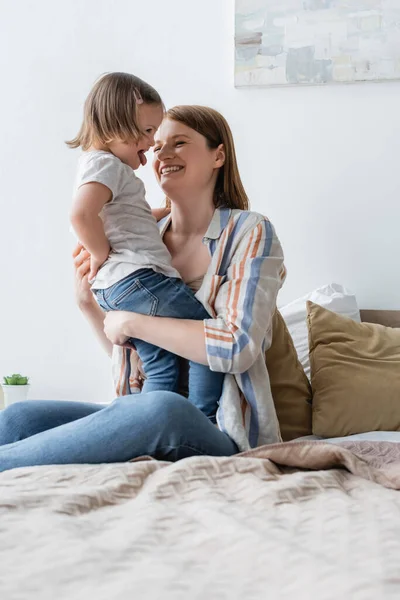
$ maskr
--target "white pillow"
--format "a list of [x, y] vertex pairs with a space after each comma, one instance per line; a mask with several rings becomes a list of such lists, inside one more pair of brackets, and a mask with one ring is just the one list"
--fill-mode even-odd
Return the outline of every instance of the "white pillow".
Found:
[[356, 299], [354, 294], [339, 284], [332, 283], [319, 288], [301, 298], [294, 301], [279, 309], [285, 321], [294, 343], [300, 361], [308, 378], [310, 378], [310, 369], [306, 302], [309, 300], [325, 308], [341, 315], [347, 316], [360, 323], [360, 314]]

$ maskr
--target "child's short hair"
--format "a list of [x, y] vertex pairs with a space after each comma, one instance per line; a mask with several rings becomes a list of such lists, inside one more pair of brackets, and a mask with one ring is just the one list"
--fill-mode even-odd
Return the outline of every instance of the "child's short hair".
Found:
[[76, 137], [66, 142], [69, 147], [74, 148], [82, 147], [84, 151], [97, 144], [103, 145], [119, 139], [125, 141], [132, 139], [138, 139], [143, 133], [138, 125], [137, 112], [137, 106], [142, 103], [163, 105], [160, 95], [154, 88], [136, 76], [121, 72], [104, 74], [94, 85], [85, 102], [83, 123]]

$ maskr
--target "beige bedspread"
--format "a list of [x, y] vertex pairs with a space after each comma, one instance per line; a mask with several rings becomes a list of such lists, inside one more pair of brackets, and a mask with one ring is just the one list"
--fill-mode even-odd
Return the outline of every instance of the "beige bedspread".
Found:
[[300, 442], [264, 447], [233, 458], [196, 457], [172, 464], [146, 460], [127, 464], [39, 467], [14, 470], [0, 474], [0, 600], [28, 599], [83, 600], [137, 599], [172, 600], [332, 599], [375, 600], [400, 598], [400, 493], [400, 444], [359, 442], [337, 446], [316, 442]]

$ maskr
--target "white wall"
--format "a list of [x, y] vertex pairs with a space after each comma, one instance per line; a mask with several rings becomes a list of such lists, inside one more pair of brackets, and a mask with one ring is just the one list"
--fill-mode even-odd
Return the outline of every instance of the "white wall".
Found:
[[[70, 253], [73, 243], [68, 228], [68, 213], [77, 154], [64, 146], [62, 141], [74, 135], [80, 122], [83, 101], [94, 79], [104, 71], [127, 70], [146, 79], [160, 91], [168, 106], [180, 103], [204, 103], [221, 110], [230, 122], [235, 135], [241, 172], [254, 209], [267, 214], [275, 224], [285, 250], [289, 274], [280, 302], [291, 300], [319, 285], [334, 280], [354, 289], [362, 307], [400, 308], [400, 286], [398, 273], [400, 205], [400, 128], [399, 124], [400, 84], [238, 90], [233, 87], [233, 0], [147, 0], [38, 0], [0, 0], [0, 112], [2, 139], [0, 150], [1, 197], [0, 222], [1, 311], [0, 316], [0, 374], [19, 370], [32, 376], [32, 397], [105, 401], [111, 397], [108, 359], [101, 353], [73, 302]], [[158, 206], [162, 197], [147, 166], [143, 173], [150, 203]]]

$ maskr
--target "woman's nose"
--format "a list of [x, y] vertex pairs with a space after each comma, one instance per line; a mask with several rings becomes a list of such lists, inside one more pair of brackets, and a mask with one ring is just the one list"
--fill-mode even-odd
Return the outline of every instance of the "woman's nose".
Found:
[[158, 159], [160, 160], [164, 160], [169, 158], [173, 158], [174, 155], [173, 150], [170, 146], [166, 145], [164, 145], [159, 149], [158, 154]]

